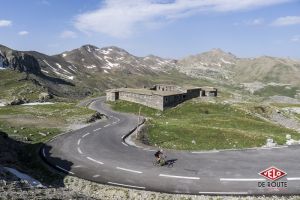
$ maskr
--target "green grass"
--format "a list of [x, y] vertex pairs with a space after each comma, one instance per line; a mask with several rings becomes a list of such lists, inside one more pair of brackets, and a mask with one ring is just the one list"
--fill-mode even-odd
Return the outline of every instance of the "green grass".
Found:
[[45, 90], [40, 86], [38, 86], [27, 80], [23, 80], [27, 77], [25, 73], [21, 73], [11, 70], [1, 70], [0, 73], [0, 99], [5, 99], [10, 100], [14, 97], [24, 97], [28, 99], [34, 100], [38, 99], [39, 94]]
[[271, 85], [264, 87], [264, 88], [254, 92], [255, 95], [258, 95], [262, 97], [266, 97], [278, 95], [283, 96], [287, 96], [293, 98], [294, 98], [297, 93], [297, 89], [298, 91], [299, 89], [298, 87], [294, 87], [290, 86], [288, 89], [286, 86], [272, 86]]
[[[20, 106], [12, 106], [0, 107], [0, 130], [8, 134], [11, 138], [23, 141], [26, 137], [29, 141], [22, 146], [22, 152], [19, 152], [17, 162], [14, 164], [20, 167], [19, 168], [28, 173], [32, 176], [43, 182], [53, 184], [62, 178], [62, 176], [53, 172], [48, 170], [46, 166], [42, 164], [43, 162], [38, 154], [41, 146], [58, 134], [63, 132], [70, 122], [71, 123], [77, 121], [84, 121], [95, 112], [87, 108], [77, 106], [73, 103], [57, 103], [50, 105]], [[39, 133], [47, 134], [45, 136]]]
[[[148, 128], [148, 136], [150, 144], [170, 149], [189, 150], [201, 150], [222, 149], [239, 148], [258, 147], [264, 145], [268, 137], [272, 138], [279, 144], [285, 144], [285, 134], [291, 134], [294, 139], [300, 139], [300, 134], [296, 132], [270, 123], [248, 114], [237, 107], [227, 105], [207, 103], [200, 103], [193, 101], [186, 102], [175, 108], [167, 110], [163, 112], [128, 102], [120, 101], [110, 103], [113, 109], [124, 112], [137, 113], [141, 106], [141, 114], [151, 118], [147, 124]], [[195, 144], [191, 143], [194, 139]]]
[[[58, 126], [66, 124], [74, 119], [79, 119], [77, 118], [83, 119], [89, 116], [95, 112], [91, 110], [86, 108], [81, 107], [77, 107], [75, 103], [65, 103], [61, 102], [57, 103], [48, 105], [22, 106], [12, 106], [0, 107], [0, 119], [10, 119], [16, 117], [20, 117], [24, 116], [27, 119], [31, 118], [33, 119], [39, 119], [42, 121], [46, 121], [51, 122], [51, 120], [57, 122]], [[36, 126], [46, 126], [42, 123]], [[33, 124], [29, 124], [30, 126]]]
[[300, 104], [294, 104], [280, 103], [272, 103], [271, 105], [279, 108], [294, 107], [300, 107]]

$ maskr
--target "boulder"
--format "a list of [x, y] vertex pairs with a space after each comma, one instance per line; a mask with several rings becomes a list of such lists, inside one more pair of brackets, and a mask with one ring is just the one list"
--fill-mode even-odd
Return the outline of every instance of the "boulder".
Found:
[[12, 101], [7, 104], [9, 105], [20, 105], [25, 103], [29, 103], [29, 100], [24, 97], [20, 98], [14, 98], [14, 100], [12, 100]]
[[54, 97], [50, 94], [45, 92], [43, 92], [39, 94], [39, 102], [44, 102], [48, 101], [48, 100], [53, 98]]

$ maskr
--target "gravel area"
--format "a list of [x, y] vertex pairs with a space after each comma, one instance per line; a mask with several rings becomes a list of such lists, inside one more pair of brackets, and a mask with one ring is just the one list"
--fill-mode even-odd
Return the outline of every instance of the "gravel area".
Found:
[[282, 113], [279, 113], [275, 111], [273, 111], [270, 115], [270, 119], [275, 122], [287, 128], [293, 129], [298, 131], [299, 133], [300, 131], [300, 125], [299, 121], [298, 121], [295, 119], [284, 116]]
[[300, 200], [300, 196], [282, 197], [271, 196], [267, 197], [263, 196], [257, 197], [248, 196], [242, 197], [234, 196], [236, 197], [230, 196], [215, 196], [193, 195], [171, 194], [138, 190], [124, 188], [105, 185], [99, 184], [78, 178], [74, 177], [67, 176], [65, 179], [65, 183], [66, 187], [70, 189], [81, 193], [94, 198], [106, 200], [112, 200], [110, 199], [117, 200], [156, 200]]

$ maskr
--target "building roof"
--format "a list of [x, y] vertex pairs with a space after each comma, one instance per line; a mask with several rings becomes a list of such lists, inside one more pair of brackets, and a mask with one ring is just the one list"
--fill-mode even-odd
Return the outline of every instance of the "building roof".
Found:
[[133, 93], [138, 94], [150, 95], [167, 96], [171, 96], [180, 94], [184, 94], [186, 92], [174, 91], [160, 91], [145, 89], [126, 88], [118, 88], [120, 89], [116, 89], [106, 90], [106, 92], [116, 92], [121, 91]]

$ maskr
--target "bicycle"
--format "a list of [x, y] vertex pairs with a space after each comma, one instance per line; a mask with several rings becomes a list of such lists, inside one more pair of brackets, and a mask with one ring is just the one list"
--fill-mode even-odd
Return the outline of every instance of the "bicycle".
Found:
[[153, 162], [153, 166], [160, 167], [166, 166], [170, 168], [173, 167], [174, 162], [172, 161], [166, 161], [166, 157], [168, 156], [162, 155], [159, 161], [155, 158]]

